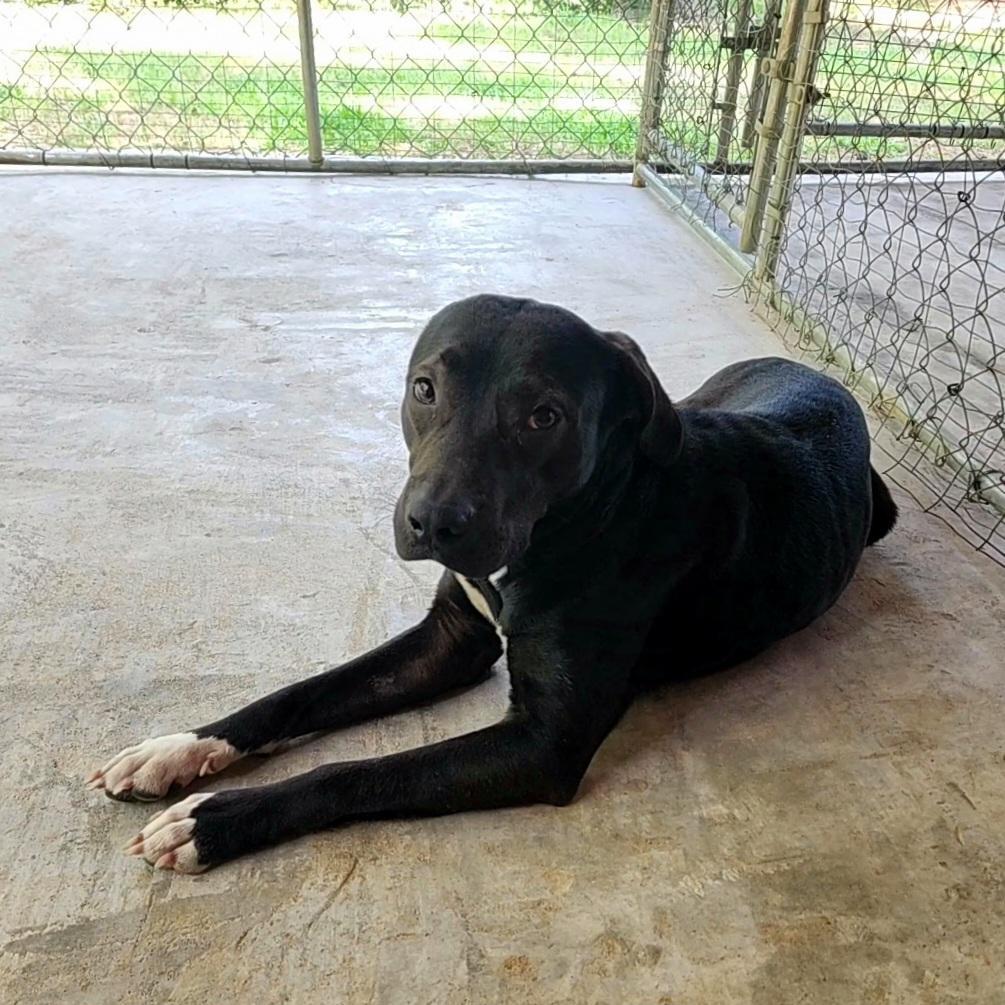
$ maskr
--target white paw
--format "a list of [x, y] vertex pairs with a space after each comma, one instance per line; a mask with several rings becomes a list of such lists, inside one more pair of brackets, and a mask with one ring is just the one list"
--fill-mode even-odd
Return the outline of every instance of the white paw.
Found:
[[206, 800], [212, 797], [212, 793], [198, 793], [190, 796], [154, 816], [151, 820], [124, 850], [131, 855], [141, 856], [150, 864], [159, 869], [170, 870], [187, 874], [197, 874], [209, 867], [199, 863], [198, 855], [192, 835], [195, 827], [195, 819], [190, 815], [194, 809]]
[[116, 799], [150, 801], [164, 796], [173, 785], [185, 786], [198, 777], [218, 772], [238, 759], [241, 755], [231, 744], [222, 739], [210, 737], [200, 739], [193, 733], [178, 733], [147, 740], [123, 750], [104, 766], [85, 779], [89, 789], [103, 789], [107, 795]]

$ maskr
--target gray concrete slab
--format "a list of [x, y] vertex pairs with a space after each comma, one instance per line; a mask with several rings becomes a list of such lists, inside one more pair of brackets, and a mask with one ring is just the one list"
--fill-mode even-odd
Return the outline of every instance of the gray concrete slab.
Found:
[[[990, 1003], [1001, 1001], [1005, 846], [1003, 572], [907, 503], [899, 531], [869, 554], [843, 600], [817, 624], [740, 669], [641, 700], [602, 749], [574, 805], [354, 826], [306, 839], [193, 878], [151, 872], [118, 852], [150, 808], [115, 804], [83, 789], [82, 776], [125, 742], [204, 721], [263, 692], [374, 644], [420, 615], [436, 570], [402, 566], [393, 555], [389, 514], [404, 469], [396, 416], [404, 361], [423, 318], [449, 300], [484, 288], [551, 298], [638, 337], [676, 396], [734, 358], [779, 351], [774, 338], [730, 291], [736, 280], [691, 232], [630, 186], [542, 181], [213, 177], [48, 172], [0, 174], [0, 680], [3, 692], [0, 756], [0, 999], [16, 1003], [280, 1002], [469, 1003]], [[505, 707], [505, 674], [439, 705], [345, 731], [213, 781], [211, 788], [277, 779], [325, 761], [394, 751], [490, 722]]]

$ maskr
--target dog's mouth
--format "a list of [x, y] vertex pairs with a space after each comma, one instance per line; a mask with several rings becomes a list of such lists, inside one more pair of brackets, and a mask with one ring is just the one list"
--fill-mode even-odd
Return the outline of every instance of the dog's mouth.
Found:
[[481, 527], [472, 530], [468, 539], [439, 541], [416, 535], [399, 508], [394, 520], [394, 532], [396, 551], [403, 561], [433, 560], [449, 570], [470, 579], [486, 579], [512, 563], [525, 551], [529, 543], [529, 534], [518, 534], [513, 528]]
[[452, 560], [448, 563], [439, 559], [435, 559], [450, 571], [473, 580], [490, 580], [498, 574], [504, 573], [508, 565], [508, 561], [487, 560], [467, 562]]
[[496, 548], [486, 551], [473, 549], [469, 552], [457, 549], [446, 550], [411, 538], [407, 535], [396, 533], [396, 548], [399, 555], [405, 561], [431, 560], [439, 563], [449, 570], [470, 579], [486, 579], [500, 572], [512, 562], [519, 550], [507, 548]]

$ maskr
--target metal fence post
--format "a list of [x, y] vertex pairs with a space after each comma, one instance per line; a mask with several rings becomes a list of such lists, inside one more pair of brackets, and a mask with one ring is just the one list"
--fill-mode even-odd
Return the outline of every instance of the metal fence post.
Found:
[[778, 143], [781, 135], [788, 82], [792, 76], [802, 19], [807, 0], [788, 0], [781, 31], [774, 57], [765, 60], [765, 74], [770, 80], [763, 120], [757, 128], [758, 136], [753, 167], [749, 182], [745, 214], [740, 239], [740, 249], [746, 253], [756, 249], [769, 188], [775, 165]]
[[[729, 160], [729, 150], [735, 129], [740, 84], [744, 66], [745, 38], [749, 33], [751, 20], [751, 0], [739, 0], [730, 55], [727, 64], [724, 94], [721, 101], [713, 104], [713, 108], [721, 111], [716, 150], [713, 160], [715, 164], [726, 165]], [[723, 38], [723, 46], [728, 41]]]
[[639, 127], [635, 154], [636, 170], [632, 183], [639, 188], [645, 183], [636, 169], [646, 163], [649, 157], [650, 135], [659, 126], [666, 62], [670, 39], [670, 23], [673, 16], [676, 0], [652, 0], [650, 16], [650, 34], [644, 75]]
[[765, 207], [763, 229], [759, 239], [754, 276], [759, 282], [772, 282], [775, 277], [785, 223], [793, 195], [796, 169], [806, 128], [807, 115], [812, 103], [810, 96], [823, 39], [828, 11], [828, 0], [806, 0], [806, 8], [803, 14], [798, 53], [792, 77], [787, 90], [787, 103], [775, 170]]
[[764, 72], [764, 63], [774, 47], [777, 38], [780, 15], [780, 0], [769, 0], [760, 31], [760, 37], [756, 51], [755, 72], [749, 93], [740, 146], [747, 150], [752, 149], [756, 134], [756, 129], [764, 104], [768, 82]]
[[300, 43], [301, 69], [304, 94], [304, 104], [308, 141], [308, 159], [312, 167], [319, 168], [323, 165], [324, 160], [318, 92], [318, 82], [314, 46], [314, 36], [312, 20], [311, 0], [297, 0], [297, 15]]

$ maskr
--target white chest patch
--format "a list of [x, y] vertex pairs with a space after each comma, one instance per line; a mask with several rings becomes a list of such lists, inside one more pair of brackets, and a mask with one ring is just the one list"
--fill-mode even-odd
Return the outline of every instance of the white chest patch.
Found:
[[466, 578], [458, 573], [454, 573], [455, 578], [462, 587], [472, 605], [496, 630], [500, 637], [504, 638], [500, 625], [495, 618], [489, 605], [482, 592]]

